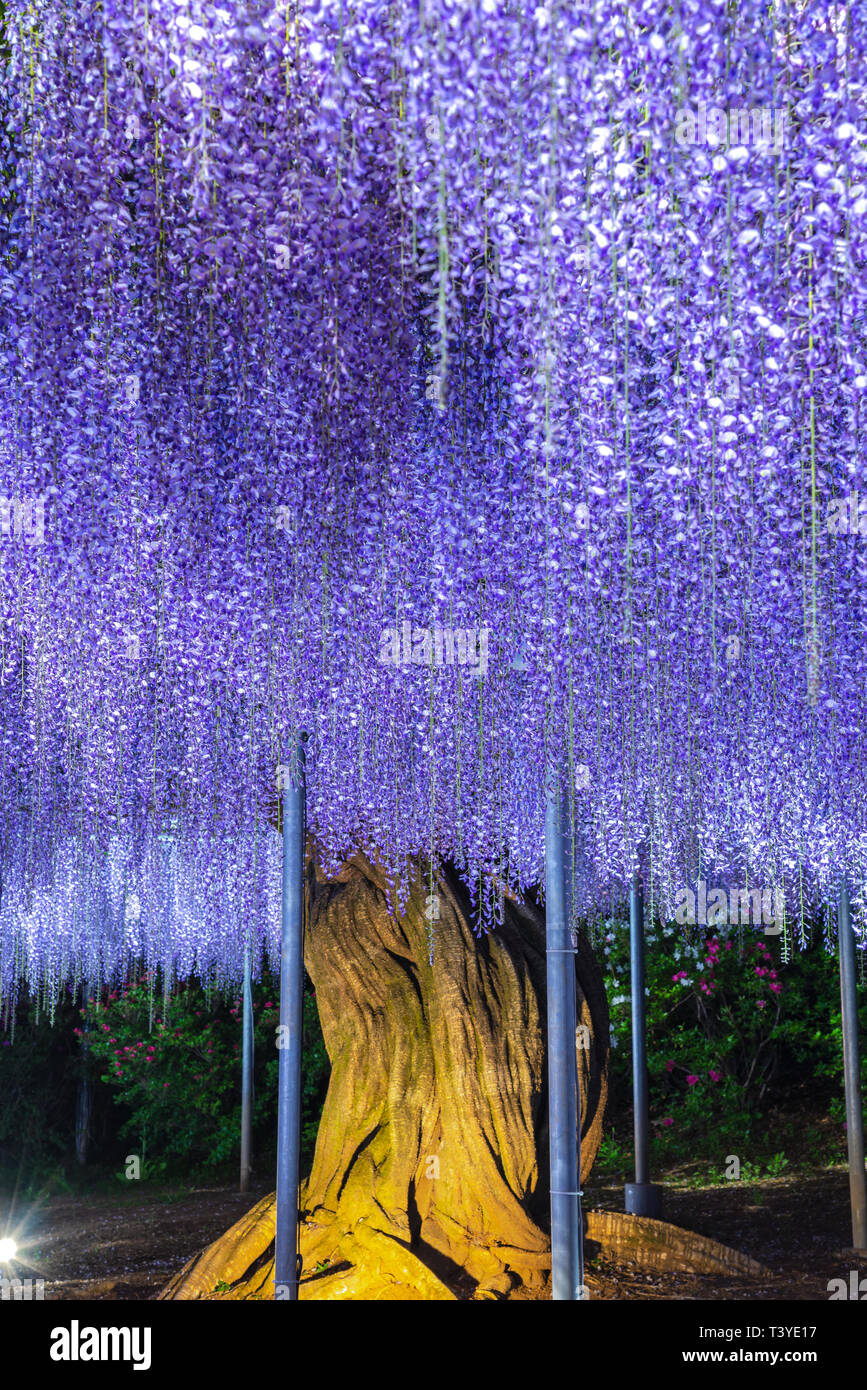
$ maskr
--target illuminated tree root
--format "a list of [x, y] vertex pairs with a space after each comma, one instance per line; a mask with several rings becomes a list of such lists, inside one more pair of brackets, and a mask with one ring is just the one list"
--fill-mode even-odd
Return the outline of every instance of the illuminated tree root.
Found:
[[[416, 1299], [489, 1298], [541, 1287], [549, 1279], [548, 1182], [544, 919], [534, 905], [505, 898], [503, 925], [480, 941], [471, 934], [469, 901], [457, 877], [446, 869], [415, 879], [406, 911], [396, 919], [387, 914], [385, 878], [376, 863], [359, 854], [330, 882], [309, 868], [305, 964], [315, 986], [322, 1028], [332, 1068], [311, 1174], [301, 1191], [302, 1298]], [[274, 1201], [269, 1196], [176, 1276], [162, 1293], [163, 1298], [272, 1298]], [[581, 940], [577, 963], [580, 1048], [582, 1179], [588, 1175], [598, 1148], [607, 1091], [608, 1015], [601, 972], [588, 942]], [[434, 964], [430, 966], [428, 932], [435, 932]]]

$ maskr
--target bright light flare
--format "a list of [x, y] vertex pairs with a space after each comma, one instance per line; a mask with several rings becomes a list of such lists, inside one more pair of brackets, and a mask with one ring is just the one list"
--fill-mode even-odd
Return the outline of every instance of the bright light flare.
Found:
[[14, 1239], [8, 1237], [6, 1238], [0, 1238], [0, 1263], [5, 1263], [13, 1260], [17, 1252], [17, 1245]]

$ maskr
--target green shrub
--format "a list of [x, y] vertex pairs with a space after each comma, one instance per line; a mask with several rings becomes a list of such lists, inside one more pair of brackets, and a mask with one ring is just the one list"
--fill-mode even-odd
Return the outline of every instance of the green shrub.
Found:
[[[87, 1038], [91, 1054], [101, 1068], [101, 1081], [114, 1091], [116, 1102], [129, 1113], [119, 1131], [142, 1161], [142, 1176], [155, 1177], [223, 1171], [238, 1158], [240, 1144], [241, 998], [214, 1001], [198, 981], [183, 982], [165, 1001], [152, 990], [146, 974], [124, 987], [87, 1003], [77, 1035]], [[278, 1011], [276, 983], [268, 976], [253, 986], [254, 1046], [254, 1164], [260, 1171], [270, 1165], [276, 1146], [276, 1109], [278, 1054], [276, 1043]], [[302, 1095], [302, 1163], [310, 1163], [329, 1071], [313, 993], [308, 980], [303, 1003], [304, 1053]]]
[[[808, 1108], [836, 1123], [821, 1138], [843, 1152], [842, 1103], [843, 1076], [838, 963], [817, 944], [803, 952], [794, 949], [789, 964], [781, 963], [779, 938], [748, 931], [691, 928], [653, 923], [647, 930], [647, 1007], [650, 1114], [657, 1160], [706, 1159], [717, 1172], [728, 1154], [766, 1153], [777, 1174], [787, 1164], [776, 1133], [769, 1128], [766, 1107], [790, 1101], [794, 1108]], [[602, 951], [612, 1025], [612, 1115], [622, 1117], [631, 1104], [631, 1012], [629, 990], [629, 933], [627, 924], [612, 920], [605, 924]], [[631, 1143], [625, 1143], [627, 1162], [610, 1147], [599, 1154], [602, 1171], [631, 1167]], [[867, 1023], [867, 1001], [861, 1001], [862, 1033]], [[867, 1079], [867, 1056], [861, 1070]]]

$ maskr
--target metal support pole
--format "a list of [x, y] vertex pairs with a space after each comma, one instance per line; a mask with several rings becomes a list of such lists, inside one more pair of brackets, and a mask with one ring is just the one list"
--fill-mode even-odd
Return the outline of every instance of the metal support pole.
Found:
[[305, 810], [305, 774], [304, 733], [295, 739], [291, 762], [284, 772], [283, 795], [283, 847], [281, 976], [278, 1045], [279, 1051], [276, 1216], [274, 1273], [275, 1299], [297, 1300], [300, 1265], [298, 1254], [298, 1195], [300, 1160], [302, 1008], [303, 996], [303, 930]]
[[854, 933], [852, 929], [848, 888], [845, 882], [840, 888], [838, 927], [845, 1090], [853, 1247], [858, 1253], [867, 1255], [867, 1176], [865, 1172], [865, 1154], [859, 1044]]
[[581, 1299], [579, 1251], [579, 1195], [577, 1083], [575, 974], [575, 949], [567, 923], [564, 874], [564, 852], [559, 779], [555, 777], [548, 782], [546, 801], [546, 933], [550, 1164], [552, 1297], [556, 1302]]
[[243, 989], [242, 1038], [242, 1081], [240, 1193], [249, 1192], [252, 1154], [253, 1074], [253, 1011], [252, 1007], [250, 946], [249, 939], [245, 947]]
[[658, 1218], [661, 1211], [661, 1189], [649, 1182], [649, 1109], [646, 1046], [645, 952], [643, 913], [643, 895], [640, 877], [636, 874], [630, 887], [629, 905], [630, 917], [630, 960], [634, 1118], [635, 1182], [625, 1185], [625, 1209], [627, 1213]]

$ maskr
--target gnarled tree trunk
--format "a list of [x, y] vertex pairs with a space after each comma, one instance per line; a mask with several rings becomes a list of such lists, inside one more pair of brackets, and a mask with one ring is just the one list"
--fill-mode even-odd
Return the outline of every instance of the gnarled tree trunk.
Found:
[[[310, 1177], [301, 1189], [302, 1298], [437, 1298], [506, 1296], [513, 1288], [542, 1286], [550, 1271], [544, 917], [533, 905], [506, 899], [503, 925], [481, 941], [471, 933], [468, 898], [455, 873], [439, 868], [431, 879], [419, 869], [405, 913], [393, 918], [387, 910], [385, 877], [376, 862], [359, 853], [329, 882], [310, 860], [305, 963], [313, 982], [332, 1070]], [[177, 1276], [160, 1296], [190, 1298], [214, 1295], [240, 1298], [273, 1297], [273, 1199], [269, 1197]], [[587, 941], [580, 941], [577, 963], [579, 1033], [591, 1043], [578, 1049], [581, 1100], [582, 1178], [586, 1178], [598, 1149], [607, 1090], [608, 1014], [601, 972]], [[427, 910], [434, 914], [435, 955], [430, 965]]]

